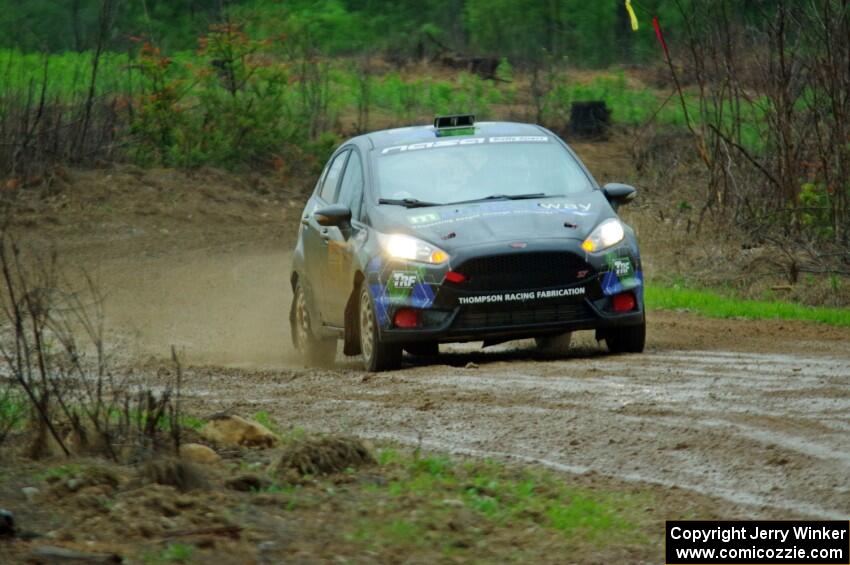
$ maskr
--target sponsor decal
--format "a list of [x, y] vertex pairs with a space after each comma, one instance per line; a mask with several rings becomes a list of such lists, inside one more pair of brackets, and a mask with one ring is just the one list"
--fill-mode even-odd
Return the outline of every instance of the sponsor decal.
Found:
[[418, 281], [419, 277], [418, 273], [413, 271], [392, 271], [388, 286], [391, 289], [408, 289], [413, 288]]
[[551, 210], [565, 210], [574, 211], [589, 212], [591, 208], [591, 203], [580, 203], [558, 202], [539, 202], [538, 205], [541, 208]]
[[517, 292], [513, 293], [500, 293], [483, 295], [458, 297], [458, 300], [461, 305], [468, 305], [498, 303], [523, 302], [532, 300], [536, 300], [565, 297], [573, 297], [585, 295], [586, 291], [585, 287], [575, 287], [571, 288], [566, 288], [546, 290]]
[[[377, 257], [373, 257], [367, 265], [367, 275], [369, 279], [369, 288], [374, 299], [378, 324], [384, 327], [390, 327], [391, 323], [390, 315], [391, 307], [396, 306], [409, 306], [417, 308], [431, 308], [435, 299], [435, 295], [424, 269], [390, 270], [389, 264], [384, 263]], [[392, 263], [397, 266], [397, 262]]]
[[543, 136], [504, 136], [500, 137], [490, 137], [489, 139], [490, 143], [507, 143], [548, 142], [549, 137]]
[[605, 260], [609, 270], [602, 275], [601, 284], [604, 295], [611, 295], [618, 294], [626, 290], [635, 289], [642, 286], [643, 282], [642, 272], [636, 269], [634, 261], [628, 256], [620, 256], [615, 253], [610, 253], [605, 256]]
[[411, 144], [388, 147], [381, 151], [381, 155], [396, 154], [410, 151], [468, 145], [478, 145], [488, 143], [547, 143], [550, 139], [546, 136], [511, 136], [507, 137], [481, 137], [457, 139], [448, 139]]
[[485, 218], [520, 214], [553, 215], [569, 214], [576, 216], [586, 216], [591, 214], [591, 203], [559, 203], [555, 202], [545, 203], [519, 203], [515, 201], [506, 201], [464, 205], [464, 206], [408, 216], [408, 222], [415, 227], [430, 227]]
[[435, 222], [440, 220], [439, 214], [433, 213], [428, 213], [424, 214], [413, 215], [408, 217], [408, 221], [412, 224], [416, 225], [419, 224], [425, 224]]
[[609, 263], [609, 268], [621, 279], [632, 276], [634, 272], [632, 263], [630, 258], [626, 257], [614, 258]]

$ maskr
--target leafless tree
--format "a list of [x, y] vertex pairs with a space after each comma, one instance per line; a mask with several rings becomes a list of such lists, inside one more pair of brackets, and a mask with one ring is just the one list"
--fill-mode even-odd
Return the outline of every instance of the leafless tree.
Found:
[[702, 3], [677, 1], [684, 23], [678, 58], [694, 78], [694, 88], [687, 91], [681, 87], [673, 59], [667, 58], [691, 134], [709, 174], [703, 213], [711, 211], [729, 218], [750, 232], [757, 241], [791, 243], [805, 257], [791, 261], [788, 269], [818, 272], [850, 273], [850, 45], [850, 3], [846, 0], [808, 0], [801, 2], [754, 3], [752, 22], [732, 19], [732, 0]]
[[56, 252], [43, 255], [25, 252], [8, 227], [8, 222], [0, 227], [0, 359], [5, 363], [5, 370], [17, 388], [1, 395], [24, 397], [31, 408], [35, 434], [31, 449], [34, 456], [44, 455], [52, 442], [66, 455], [71, 455], [71, 447], [94, 450], [115, 460], [139, 457], [170, 445], [179, 450], [180, 443], [182, 371], [176, 351], [172, 351], [176, 377], [156, 389], [143, 382], [133, 382], [127, 375], [119, 376], [111, 369], [104, 342], [103, 306], [104, 298], [90, 277], [83, 273], [83, 288], [75, 289], [66, 282]]

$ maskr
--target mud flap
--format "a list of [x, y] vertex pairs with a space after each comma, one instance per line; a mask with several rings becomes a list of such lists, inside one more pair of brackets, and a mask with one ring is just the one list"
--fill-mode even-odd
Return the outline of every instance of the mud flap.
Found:
[[345, 322], [344, 327], [344, 333], [343, 354], [349, 356], [359, 355], [361, 351], [360, 341], [358, 333], [358, 307], [359, 285], [355, 285], [354, 291], [350, 295], [345, 308], [344, 318]]
[[290, 326], [290, 336], [293, 347], [297, 350], [299, 349], [299, 346], [295, 324], [296, 326], [296, 301], [294, 296], [290, 308], [289, 318]]

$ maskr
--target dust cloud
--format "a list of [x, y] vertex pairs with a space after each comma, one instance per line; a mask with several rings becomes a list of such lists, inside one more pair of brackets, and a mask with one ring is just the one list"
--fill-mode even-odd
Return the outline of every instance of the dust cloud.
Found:
[[99, 265], [94, 272], [97, 283], [106, 296], [104, 309], [105, 327], [110, 334], [122, 336], [128, 345], [130, 355], [166, 357], [172, 345], [176, 346], [187, 363], [248, 367], [275, 367], [300, 365], [291, 344], [288, 317], [292, 293], [289, 284], [290, 252], [281, 252], [239, 250], [235, 252], [218, 252], [200, 251], [149, 258], [137, 258], [113, 261]]

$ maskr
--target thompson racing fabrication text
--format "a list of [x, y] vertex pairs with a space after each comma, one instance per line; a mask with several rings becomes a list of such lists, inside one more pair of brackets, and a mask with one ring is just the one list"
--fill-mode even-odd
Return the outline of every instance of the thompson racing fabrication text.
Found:
[[520, 302], [531, 300], [567, 297], [583, 296], [585, 293], [585, 287], [569, 288], [532, 291], [500, 293], [465, 297], [459, 297], [458, 300], [461, 305], [467, 305], [497, 303]]

